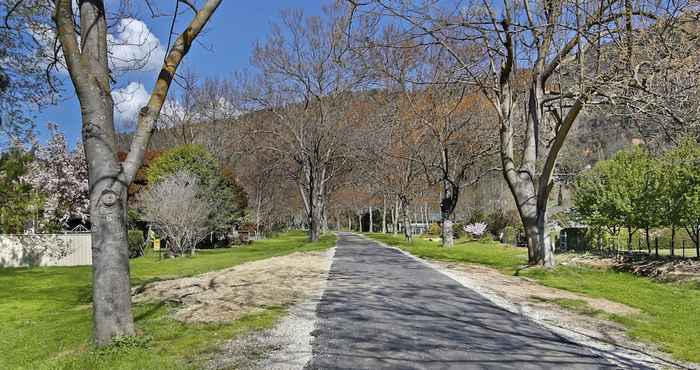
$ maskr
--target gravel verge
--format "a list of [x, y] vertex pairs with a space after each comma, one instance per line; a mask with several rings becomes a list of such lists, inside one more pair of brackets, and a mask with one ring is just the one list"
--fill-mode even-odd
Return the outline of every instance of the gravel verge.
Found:
[[326, 252], [325, 257], [324, 273], [318, 276], [318, 280], [311, 285], [311, 289], [306, 291], [306, 299], [290, 307], [286, 316], [272, 329], [253, 333], [234, 339], [222, 345], [215, 356], [206, 364], [205, 369], [231, 369], [250, 370], [255, 369], [288, 370], [303, 369], [312, 358], [312, 334], [315, 329], [317, 318], [316, 314], [318, 305], [325, 289], [328, 273], [336, 248], [331, 248]]

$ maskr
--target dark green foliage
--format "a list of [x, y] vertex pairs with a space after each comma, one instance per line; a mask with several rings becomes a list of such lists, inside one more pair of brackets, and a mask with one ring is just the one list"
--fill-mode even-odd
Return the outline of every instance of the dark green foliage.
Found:
[[167, 151], [152, 161], [145, 176], [150, 184], [157, 182], [164, 177], [175, 173], [181, 170], [186, 170], [196, 175], [205, 186], [214, 185], [220, 176], [220, 167], [215, 157], [208, 152], [202, 145], [182, 145]]
[[463, 227], [463, 224], [458, 223], [454, 223], [452, 227], [453, 229], [453, 237], [456, 239], [462, 238], [465, 234]]
[[20, 148], [14, 147], [4, 152], [0, 156], [0, 233], [20, 233], [24, 232], [27, 226], [31, 225], [32, 220], [36, 220], [41, 218], [40, 211], [43, 201], [42, 196], [32, 189], [29, 184], [20, 179], [27, 173], [27, 168], [32, 159], [32, 155]]
[[[658, 237], [661, 249], [670, 246], [672, 255], [684, 230], [694, 243], [700, 241], [700, 179], [697, 170], [700, 164], [700, 148], [694, 139], [686, 139], [676, 148], [670, 150], [660, 157], [653, 157], [645, 150], [639, 147], [634, 147], [618, 153], [612, 159], [600, 162], [591, 170], [581, 175], [577, 180], [575, 198], [575, 215], [578, 220], [589, 226], [596, 234], [592, 239], [596, 245], [612, 243], [617, 250], [621, 245], [631, 250], [638, 249], [643, 244], [648, 251], [646, 231], [656, 229], [670, 229], [672, 235], [667, 237], [666, 232], [661, 235], [656, 232], [649, 239], [649, 245]], [[618, 240], [621, 235], [625, 237], [624, 241]]]
[[519, 219], [517, 213], [514, 214], [515, 211], [504, 212], [502, 209], [497, 209], [486, 217], [486, 222], [488, 226], [488, 231], [495, 239], [499, 239], [502, 233], [506, 227], [510, 226], [514, 226], [519, 224]]
[[140, 230], [129, 230], [127, 234], [127, 238], [130, 258], [133, 258], [141, 256], [144, 254], [144, 233]]
[[207, 189], [205, 195], [213, 200], [212, 204], [218, 204], [219, 208], [212, 213], [210, 220], [211, 228], [217, 230], [227, 230], [241, 218], [247, 205], [247, 194], [241, 185], [237, 183], [234, 173], [230, 168], [222, 167], [213, 155], [200, 145], [182, 145], [167, 151], [152, 161], [145, 176], [149, 183], [156, 183], [165, 176], [173, 174], [178, 171], [185, 170], [197, 176], [201, 182], [202, 188]]
[[503, 230], [503, 234], [501, 242], [508, 244], [515, 245], [518, 241], [520, 236], [524, 234], [524, 232], [521, 225], [514, 226], [506, 226]]
[[481, 209], [477, 208], [472, 211], [467, 220], [466, 224], [473, 224], [482, 222], [486, 222], [487, 218], [487, 216], [485, 212]]
[[[574, 198], [576, 217], [582, 222], [591, 227], [606, 228], [613, 234], [617, 234], [622, 227], [628, 230], [628, 235], [633, 235], [640, 229], [648, 225], [652, 226], [664, 221], [657, 219], [661, 210], [659, 201], [662, 197], [663, 187], [659, 186], [661, 177], [659, 164], [655, 161], [645, 149], [637, 146], [617, 153], [612, 159], [599, 162], [592, 170], [585, 173], [577, 179], [576, 192]], [[627, 246], [631, 247], [631, 236], [627, 241]]]

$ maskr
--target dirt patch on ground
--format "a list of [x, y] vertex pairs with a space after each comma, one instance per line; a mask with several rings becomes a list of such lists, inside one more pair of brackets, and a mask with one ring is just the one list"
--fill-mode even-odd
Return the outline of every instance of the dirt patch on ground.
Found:
[[307, 298], [291, 307], [288, 311], [288, 315], [284, 318], [274, 327], [268, 330], [253, 332], [243, 336], [235, 338], [222, 344], [215, 355], [205, 364], [204, 369], [211, 370], [228, 369], [251, 370], [302, 370], [312, 357], [312, 333], [315, 328], [317, 320], [317, 306], [325, 289], [327, 276], [333, 257], [335, 248], [331, 248], [324, 256], [324, 273], [312, 284], [306, 284], [309, 293]]
[[298, 252], [288, 255], [242, 264], [229, 269], [211, 272], [196, 276], [153, 283], [146, 285], [134, 297], [134, 302], [153, 301], [162, 301], [178, 303], [178, 307], [174, 314], [176, 319], [186, 322], [221, 322], [232, 321], [270, 306], [288, 306], [304, 300], [312, 293], [317, 291], [328, 270], [327, 252]]
[[593, 309], [616, 315], [629, 315], [638, 314], [639, 310], [629, 306], [604, 299], [592, 298], [582, 295], [540, 285], [526, 278], [505, 275], [496, 270], [482, 266], [442, 262], [433, 262], [451, 270], [456, 270], [468, 274], [471, 279], [476, 281], [481, 285], [485, 286], [502, 296], [521, 302], [528, 302], [533, 305], [543, 305], [551, 306], [545, 302], [564, 299], [584, 301]]

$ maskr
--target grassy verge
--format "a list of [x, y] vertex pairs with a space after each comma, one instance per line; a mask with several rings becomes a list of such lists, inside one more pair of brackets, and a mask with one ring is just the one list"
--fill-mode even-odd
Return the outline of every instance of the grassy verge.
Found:
[[[603, 298], [637, 308], [643, 313], [633, 316], [614, 316], [610, 318], [623, 324], [631, 336], [656, 344], [679, 359], [700, 363], [700, 326], [698, 322], [700, 315], [700, 288], [687, 284], [670, 284], [660, 283], [630, 274], [608, 270], [580, 267], [562, 266], [549, 270], [538, 268], [519, 269], [526, 260], [526, 250], [492, 243], [472, 242], [459, 242], [451, 249], [442, 248], [439, 243], [426, 240], [417, 240], [412, 243], [407, 243], [400, 237], [378, 234], [370, 234], [369, 236], [424, 258], [482, 264], [494, 267], [505, 273], [514, 273], [534, 279], [544, 285], [579, 293], [592, 297]], [[569, 301], [555, 303], [581, 313], [595, 315], [601, 314], [582, 306], [581, 302]]]
[[489, 241], [456, 241], [454, 247], [450, 248], [442, 248], [438, 242], [425, 239], [417, 238], [408, 243], [402, 236], [395, 236], [390, 234], [372, 233], [373, 234], [366, 233], [369, 237], [393, 246], [399, 247], [418, 257], [448, 261], [466, 262], [485, 265], [496, 268], [507, 273], [513, 273], [521, 266], [527, 263], [527, 250], [505, 246], [497, 242]]
[[[247, 316], [232, 323], [216, 325], [186, 325], [169, 318], [167, 305], [142, 304], [134, 307], [135, 321], [142, 338], [97, 351], [90, 346], [91, 320], [91, 267], [44, 267], [32, 268], [0, 269], [0, 322], [2, 326], [0, 333], [0, 369], [184, 369], [197, 367], [196, 362], [219, 341], [250, 331], [270, 327], [284, 312], [283, 308], [271, 307], [258, 314]], [[163, 260], [150, 256], [131, 260], [131, 279], [133, 285], [154, 281], [189, 276], [230, 267], [246, 262], [302, 251], [322, 250], [334, 245], [335, 236], [324, 236], [319, 243], [307, 243], [304, 233], [287, 233], [272, 239], [256, 242], [252, 245], [228, 249], [202, 250], [198, 256]]]

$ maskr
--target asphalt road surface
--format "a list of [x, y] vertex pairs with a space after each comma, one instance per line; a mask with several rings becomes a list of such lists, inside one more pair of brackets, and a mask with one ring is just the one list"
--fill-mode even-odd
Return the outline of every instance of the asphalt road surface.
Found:
[[340, 234], [326, 290], [318, 307], [318, 329], [314, 332], [315, 340], [312, 359], [307, 366], [308, 369], [478, 369], [486, 368], [521, 369], [585, 369], [614, 368], [616, 367], [581, 346], [568, 341], [519, 315], [514, 314], [498, 307], [472, 290], [464, 287], [450, 278], [394, 249], [386, 248], [359, 236], [350, 234]]

